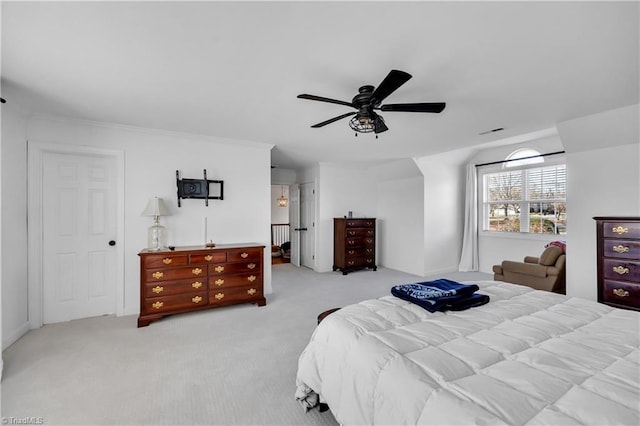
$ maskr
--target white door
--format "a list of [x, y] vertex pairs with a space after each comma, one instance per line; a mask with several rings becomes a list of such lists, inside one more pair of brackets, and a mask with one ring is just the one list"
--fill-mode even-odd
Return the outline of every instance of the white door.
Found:
[[42, 185], [42, 252], [43, 320], [44, 324], [107, 314], [116, 313], [117, 267], [116, 245], [117, 190], [116, 163], [112, 157], [88, 154], [69, 154], [48, 152], [43, 154]]
[[291, 263], [296, 266], [300, 266], [300, 230], [299, 232], [300, 224], [300, 192], [299, 185], [295, 184], [290, 186], [290, 208], [289, 212], [290, 216], [290, 231], [291, 253]]
[[315, 269], [315, 183], [306, 183], [300, 185], [300, 230], [301, 264], [312, 269]]

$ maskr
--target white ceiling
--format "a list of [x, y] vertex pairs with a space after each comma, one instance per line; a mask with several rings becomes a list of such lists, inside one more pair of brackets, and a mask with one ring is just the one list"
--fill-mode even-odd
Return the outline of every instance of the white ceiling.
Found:
[[[274, 144], [272, 164], [286, 168], [331, 161], [371, 161], [422, 156], [552, 127], [559, 122], [639, 102], [639, 2], [258, 2], [93, 2], [2, 2], [2, 96], [30, 111], [137, 126]], [[386, 103], [446, 101], [447, 106], [442, 114], [382, 112], [390, 130], [376, 139], [370, 133], [355, 137], [346, 119], [315, 130], [309, 126], [349, 111], [346, 106], [296, 99], [297, 94], [306, 93], [349, 101], [363, 84], [377, 85], [392, 68], [407, 71], [414, 77], [386, 99]], [[503, 132], [480, 136], [480, 132], [504, 126]]]

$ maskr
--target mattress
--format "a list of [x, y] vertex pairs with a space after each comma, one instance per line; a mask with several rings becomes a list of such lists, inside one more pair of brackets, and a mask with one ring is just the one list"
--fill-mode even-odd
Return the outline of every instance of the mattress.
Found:
[[493, 281], [480, 281], [479, 292], [491, 296], [489, 304], [463, 311], [430, 313], [416, 305], [391, 296], [365, 301], [345, 307], [327, 317], [319, 324], [299, 359], [296, 397], [306, 408], [325, 401], [340, 424], [506, 424], [510, 425], [607, 424], [640, 425], [640, 313], [613, 308], [590, 301], [532, 289], [528, 287]]

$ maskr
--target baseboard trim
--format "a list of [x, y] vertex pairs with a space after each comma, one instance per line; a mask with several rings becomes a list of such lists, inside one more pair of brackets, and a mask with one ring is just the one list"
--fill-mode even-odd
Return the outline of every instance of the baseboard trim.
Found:
[[15, 330], [7, 335], [3, 335], [2, 350], [6, 349], [27, 333], [30, 329], [29, 322], [25, 322]]
[[455, 272], [459, 272], [457, 266], [452, 266], [448, 268], [446, 268], [429, 270], [425, 270], [424, 277], [451, 273]]

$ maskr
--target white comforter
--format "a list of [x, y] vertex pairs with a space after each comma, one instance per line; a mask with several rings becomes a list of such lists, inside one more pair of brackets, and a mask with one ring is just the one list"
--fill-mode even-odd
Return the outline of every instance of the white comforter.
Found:
[[640, 313], [613, 308], [593, 302], [500, 282], [479, 282], [480, 292], [491, 296], [491, 303], [461, 312], [430, 313], [418, 306], [391, 296], [350, 305], [326, 317], [316, 330], [299, 360], [296, 397], [302, 402], [314, 399], [316, 393], [328, 404], [336, 419], [344, 425], [369, 424], [532, 424], [585, 424], [602, 425], [621, 424], [640, 425]]

